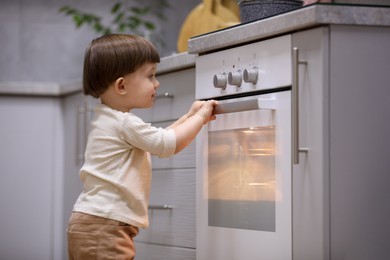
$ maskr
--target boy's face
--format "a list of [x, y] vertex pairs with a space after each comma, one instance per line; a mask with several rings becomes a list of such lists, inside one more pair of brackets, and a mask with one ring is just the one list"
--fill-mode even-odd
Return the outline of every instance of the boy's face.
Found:
[[157, 64], [153, 63], [146, 63], [134, 72], [125, 76], [124, 79], [125, 79], [124, 83], [127, 90], [126, 98], [128, 102], [129, 110], [136, 108], [148, 108], [152, 106], [156, 97], [157, 89], [160, 85], [155, 75], [156, 71]]

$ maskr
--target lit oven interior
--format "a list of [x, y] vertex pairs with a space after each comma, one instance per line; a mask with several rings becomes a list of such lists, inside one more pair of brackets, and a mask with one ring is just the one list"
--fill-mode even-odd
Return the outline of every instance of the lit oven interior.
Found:
[[215, 131], [210, 131], [208, 141], [209, 145], [208, 170], [208, 221], [210, 226], [267, 231], [271, 232], [275, 231], [275, 200], [276, 196], [275, 163], [275, 125], [267, 126]]

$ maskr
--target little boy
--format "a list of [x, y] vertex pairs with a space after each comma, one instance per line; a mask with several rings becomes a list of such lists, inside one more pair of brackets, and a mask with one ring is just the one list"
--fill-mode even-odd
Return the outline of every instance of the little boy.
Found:
[[158, 128], [152, 126], [130, 112], [135, 108], [148, 108], [153, 105], [159, 83], [155, 77], [156, 65], [160, 60], [157, 49], [148, 41], [136, 35], [113, 34], [100, 37], [92, 41], [85, 52], [83, 82], [84, 94], [98, 98], [102, 101], [95, 109], [96, 116], [92, 123], [85, 153], [85, 161], [80, 171], [80, 178], [83, 182], [84, 187], [75, 204], [68, 226], [68, 239], [69, 259], [85, 260], [92, 259], [135, 259], [135, 250], [133, 239], [138, 233], [140, 228], [148, 228], [148, 206], [151, 175], [150, 154], [162, 157], [168, 157], [176, 154], [192, 142], [202, 127], [215, 117], [212, 113], [216, 101], [195, 101], [187, 113], [166, 129]]

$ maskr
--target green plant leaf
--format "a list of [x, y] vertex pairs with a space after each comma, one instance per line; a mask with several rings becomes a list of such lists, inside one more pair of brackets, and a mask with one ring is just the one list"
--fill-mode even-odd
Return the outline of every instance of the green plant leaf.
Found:
[[115, 17], [114, 22], [115, 23], [119, 23], [123, 18], [125, 14], [124, 12], [121, 12]]
[[122, 4], [123, 3], [117, 2], [113, 5], [113, 6], [111, 10], [111, 13], [115, 14], [113, 13], [115, 13], [121, 8]]
[[128, 24], [132, 24], [132, 25], [134, 28], [139, 26], [141, 23], [141, 19], [135, 16], [132, 16], [128, 17], [128, 22], [129, 20]]
[[103, 26], [99, 23], [95, 23], [93, 27], [94, 28], [96, 32], [100, 32], [103, 31]]
[[84, 20], [88, 23], [93, 23], [91, 22], [95, 21], [95, 17], [94, 16], [89, 14], [85, 14], [84, 16]]
[[127, 25], [123, 23], [121, 23], [120, 25], [119, 23], [118, 30], [118, 31], [123, 33], [124, 32], [125, 32]]
[[148, 7], [141, 8], [139, 7], [132, 7], [131, 6], [130, 11], [136, 14], [141, 16], [145, 15], [149, 12], [150, 8]]
[[155, 29], [155, 24], [149, 21], [145, 21], [144, 24], [147, 29], [151, 31], [154, 31]]
[[108, 34], [115, 32], [122, 32], [129, 31], [132, 33], [141, 35], [143, 30], [154, 31], [160, 25], [148, 20], [152, 17], [156, 18], [159, 20], [166, 20], [165, 13], [166, 8], [170, 8], [169, 1], [165, 0], [154, 1], [152, 0], [147, 1], [143, 0], [113, 0], [111, 8], [107, 10], [112, 17], [112, 21], [108, 25], [102, 24], [102, 16], [92, 13], [82, 11], [69, 5], [65, 5], [58, 9], [58, 12], [62, 13], [72, 19], [76, 27], [79, 28], [82, 26], [88, 26], [97, 33]]
[[77, 28], [79, 28], [84, 22], [83, 18], [79, 15], [78, 14], [74, 14], [76, 15], [73, 15], [73, 19], [75, 23]]
[[60, 11], [58, 12], [61, 12], [65, 14], [67, 16], [72, 15], [78, 12], [77, 10], [68, 6], [64, 6], [58, 10]]

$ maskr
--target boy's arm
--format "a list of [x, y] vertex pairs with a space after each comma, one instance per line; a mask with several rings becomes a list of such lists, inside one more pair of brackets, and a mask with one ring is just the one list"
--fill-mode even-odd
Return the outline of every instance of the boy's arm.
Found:
[[169, 129], [173, 128], [179, 125], [185, 121], [190, 117], [194, 115], [206, 102], [207, 101], [194, 101], [189, 111], [184, 115], [177, 120], [169, 126], [166, 128]]
[[[191, 143], [202, 128], [204, 124], [206, 124], [211, 120], [215, 119], [215, 117], [212, 113], [214, 104], [218, 104], [214, 100], [210, 100], [206, 102], [204, 101], [199, 101], [204, 103], [195, 104], [192, 106], [190, 112], [188, 113], [177, 121], [182, 121], [177, 124], [173, 124], [168, 128], [172, 128], [176, 134], [176, 147], [175, 154], [179, 152]], [[199, 110], [199, 105], [202, 107]], [[194, 114], [193, 111], [197, 111]]]

